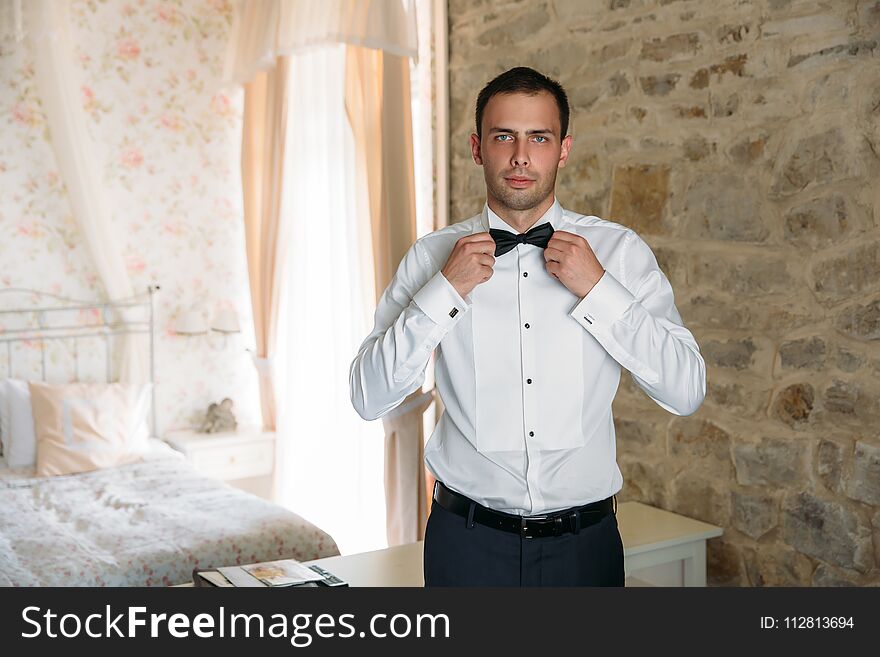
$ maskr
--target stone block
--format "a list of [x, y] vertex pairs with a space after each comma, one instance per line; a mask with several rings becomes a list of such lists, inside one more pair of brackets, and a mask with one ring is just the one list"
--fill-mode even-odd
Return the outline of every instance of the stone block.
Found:
[[618, 501], [632, 500], [641, 502], [659, 508], [668, 508], [668, 498], [666, 490], [666, 483], [668, 479], [665, 467], [661, 464], [653, 464], [645, 461], [643, 457], [630, 458], [624, 453], [619, 456], [619, 465], [625, 483]]
[[692, 464], [699, 463], [701, 473], [711, 472], [727, 476], [731, 471], [730, 446], [731, 442], [729, 433], [715, 423], [692, 416], [676, 416], [670, 421], [667, 433], [668, 452], [671, 456]]
[[769, 401], [769, 388], [762, 378], [737, 375], [736, 381], [719, 380], [719, 376], [711, 372], [707, 377], [707, 402], [725, 412], [738, 417], [764, 418]]
[[827, 345], [823, 338], [816, 336], [787, 341], [780, 346], [778, 354], [781, 368], [787, 370], [823, 370], [826, 366], [826, 359]]
[[843, 299], [849, 298], [880, 286], [880, 243], [869, 243], [855, 246], [842, 254], [830, 257], [814, 265], [812, 269], [813, 289], [820, 301], [827, 304], [834, 304]]
[[568, 26], [577, 25], [586, 22], [593, 23], [605, 13], [608, 9], [608, 0], [554, 0], [553, 3], [556, 15], [562, 24]]
[[772, 405], [772, 415], [794, 429], [802, 429], [809, 419], [814, 407], [814, 389], [810, 383], [797, 383], [785, 387], [778, 393]]
[[786, 212], [784, 219], [784, 238], [794, 245], [815, 248], [827, 246], [840, 240], [852, 229], [848, 220], [846, 204], [842, 196], [838, 195], [833, 195], [828, 197], [815, 199], [795, 207]]
[[835, 379], [823, 390], [822, 419], [831, 424], [840, 425], [861, 426], [880, 421], [880, 401], [871, 387], [865, 382]]
[[720, 118], [730, 117], [736, 114], [740, 104], [740, 96], [736, 92], [728, 95], [723, 95], [713, 94], [710, 100], [710, 105], [712, 109], [712, 113], [713, 117]]
[[700, 105], [684, 106], [675, 105], [673, 109], [676, 118], [685, 119], [704, 119], [708, 117], [706, 107]]
[[714, 175], [702, 175], [693, 180], [685, 192], [683, 212], [684, 216], [683, 228], [689, 237], [705, 237], [721, 240], [756, 242], [764, 241], [769, 233], [767, 218], [759, 188], [755, 183], [728, 172], [724, 174]]
[[873, 558], [870, 529], [863, 524], [855, 513], [846, 506], [835, 501], [823, 499], [809, 492], [799, 492], [786, 495], [782, 507], [781, 522], [783, 538], [788, 545], [805, 554], [835, 566], [854, 569], [862, 573], [866, 572], [873, 566]]
[[700, 35], [696, 33], [685, 33], [672, 35], [664, 38], [654, 38], [643, 42], [639, 59], [660, 62], [675, 61], [689, 58], [698, 52], [700, 44]]
[[836, 366], [841, 370], [848, 373], [852, 373], [857, 371], [867, 363], [867, 359], [861, 354], [855, 352], [845, 347], [839, 347], [836, 356]]
[[828, 47], [806, 53], [791, 55], [786, 66], [790, 68], [800, 65], [805, 62], [816, 65], [823, 64], [829, 59], [845, 57], [862, 57], [869, 58], [873, 56], [878, 47], [878, 42], [876, 39], [860, 40]]
[[828, 440], [822, 439], [818, 445], [816, 455], [816, 472], [822, 482], [828, 490], [837, 493], [841, 492], [841, 487], [842, 483], [841, 478], [844, 460], [844, 448], [838, 443]]
[[770, 495], [758, 493], [731, 491], [731, 522], [736, 529], [756, 540], [761, 538], [765, 534], [776, 526], [778, 521], [778, 512], [776, 500]]
[[811, 575], [814, 568], [813, 562], [807, 557], [792, 549], [775, 544], [773, 545], [758, 545], [754, 547], [743, 547], [742, 553], [746, 571], [751, 587], [811, 586]]
[[[815, 315], [807, 309], [793, 303], [786, 298], [776, 298], [770, 303], [745, 305], [718, 293], [710, 294], [699, 294], [676, 303], [688, 326], [718, 329], [743, 330], [770, 335], [780, 335], [815, 323]], [[692, 284], [689, 277], [683, 276], [681, 280]], [[677, 258], [685, 258], [680, 253]]]
[[639, 233], [654, 234], [662, 233], [662, 219], [669, 192], [669, 167], [664, 165], [617, 166], [614, 171], [610, 213], [611, 220], [624, 224]]
[[853, 337], [871, 341], [880, 339], [880, 299], [865, 304], [857, 303], [847, 307], [838, 314], [835, 325], [843, 334]]
[[685, 139], [682, 145], [682, 149], [685, 156], [688, 160], [696, 162], [702, 160], [715, 151], [715, 143], [710, 144], [705, 138], [699, 135], [694, 135]]
[[749, 368], [754, 364], [753, 356], [758, 349], [751, 338], [733, 339], [724, 341], [712, 340], [706, 340], [701, 343], [701, 352], [707, 363], [714, 366], [742, 370]]
[[724, 482], [698, 474], [697, 470], [689, 468], [681, 472], [675, 479], [673, 483], [673, 508], [675, 512], [696, 519], [723, 527], [729, 525], [730, 511], [730, 496], [724, 488]]
[[741, 24], [729, 25], [725, 24], [717, 28], [715, 32], [717, 41], [722, 44], [740, 43], [747, 39], [752, 29], [751, 24]]
[[630, 89], [630, 84], [625, 73], [619, 72], [610, 78], [608, 82], [610, 96], [615, 97], [621, 96], [627, 93]]
[[847, 476], [845, 482], [846, 495], [852, 499], [874, 506], [880, 505], [880, 447], [859, 440], [855, 445], [852, 464], [852, 470]]
[[723, 536], [707, 540], [706, 558], [707, 578], [707, 585], [715, 587], [738, 587], [747, 585], [745, 572], [739, 547], [728, 541]]
[[617, 445], [618, 450], [625, 451], [631, 451], [641, 454], [648, 452], [660, 455], [665, 454], [666, 448], [665, 437], [666, 433], [665, 422], [654, 424], [642, 420], [615, 416], [614, 421]]
[[798, 439], [775, 439], [764, 437], [757, 443], [738, 443], [733, 446], [733, 458], [737, 481], [743, 485], [794, 486], [801, 482], [807, 475], [808, 448], [806, 443]]
[[822, 562], [816, 569], [811, 580], [810, 586], [817, 587], [854, 587], [861, 586], [858, 572], [846, 569], [836, 568]]
[[[757, 297], [776, 293], [789, 296], [798, 284], [789, 272], [787, 262], [770, 251], [761, 255], [710, 251], [705, 248], [691, 255], [688, 273], [688, 279], [691, 285], [699, 285], [729, 293], [735, 297]], [[744, 303], [738, 299], [736, 306], [738, 312], [742, 312]]]
[[679, 73], [668, 73], [670, 74], [644, 76], [639, 78], [640, 86], [645, 94], [651, 96], [666, 96], [675, 88], [681, 76]]
[[745, 53], [728, 57], [723, 61], [705, 68], [698, 69], [692, 76], [688, 85], [694, 89], [702, 89], [708, 87], [711, 81], [711, 76], [715, 75], [716, 82], [720, 82], [726, 73], [729, 73], [736, 77], [742, 77], [746, 76], [745, 67], [748, 61], [748, 55]]
[[767, 134], [759, 134], [747, 137], [736, 142], [729, 150], [729, 156], [734, 163], [740, 165], [749, 165], [761, 159], [764, 153], [768, 138]]
[[675, 289], [686, 283], [687, 275], [687, 263], [685, 258], [681, 251], [671, 248], [663, 246], [652, 246], [652, 250], [658, 263], [659, 268], [668, 278]]
[[604, 63], [615, 60], [627, 55], [632, 46], [633, 42], [630, 38], [618, 42], [605, 45], [592, 56], [600, 63]]
[[484, 31], [477, 36], [476, 41], [480, 46], [491, 49], [513, 46], [520, 47], [527, 40], [533, 38], [538, 31], [550, 22], [550, 17], [547, 6], [543, 4], [529, 5], [529, 9], [509, 19], [502, 20], [497, 24]]
[[799, 139], [783, 150], [778, 159], [779, 164], [774, 173], [774, 180], [770, 191], [775, 196], [786, 196], [799, 192], [812, 185], [834, 182], [848, 178], [855, 174], [856, 168], [852, 162], [853, 154], [840, 127], [834, 127], [818, 134], [809, 135]]

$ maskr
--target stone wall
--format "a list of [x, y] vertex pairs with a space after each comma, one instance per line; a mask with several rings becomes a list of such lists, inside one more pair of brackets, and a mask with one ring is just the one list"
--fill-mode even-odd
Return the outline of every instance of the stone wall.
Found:
[[564, 207], [629, 225], [648, 241], [673, 285], [682, 318], [696, 336], [708, 365], [708, 397], [698, 413], [683, 418], [668, 414], [639, 390], [625, 371], [614, 407], [618, 431], [618, 459], [626, 481], [621, 500], [638, 500], [723, 526], [725, 535], [708, 542], [708, 578], [713, 586], [880, 584], [880, 327], [880, 1], [722, 0], [449, 1], [451, 220], [472, 216], [486, 199], [482, 170], [473, 164], [468, 147], [476, 94], [489, 78], [515, 65], [529, 65], [557, 79], [567, 88], [572, 106], [573, 154], [557, 180], [557, 194]]

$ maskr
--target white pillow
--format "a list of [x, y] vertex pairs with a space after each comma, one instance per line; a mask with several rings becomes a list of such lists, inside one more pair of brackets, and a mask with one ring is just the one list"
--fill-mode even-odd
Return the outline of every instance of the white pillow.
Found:
[[[26, 380], [8, 378], [0, 381], [0, 435], [3, 441], [3, 460], [8, 468], [36, 466], [37, 458], [37, 441], [29, 387]], [[151, 393], [152, 383], [145, 383], [138, 394], [136, 429], [133, 433], [137, 441], [145, 445], [150, 433], [148, 423], [151, 405]]]
[[149, 433], [146, 421], [150, 398], [150, 384], [142, 385], [127, 383], [84, 383], [54, 384], [31, 382], [29, 386], [37, 439], [36, 463], [37, 477], [70, 474], [117, 466], [139, 460], [149, 451]]
[[0, 399], [3, 405], [0, 417], [3, 425], [2, 430], [4, 445], [4, 458], [7, 466], [11, 468], [36, 465], [36, 438], [30, 400], [30, 392], [26, 381], [18, 379], [4, 379], [0, 384]]

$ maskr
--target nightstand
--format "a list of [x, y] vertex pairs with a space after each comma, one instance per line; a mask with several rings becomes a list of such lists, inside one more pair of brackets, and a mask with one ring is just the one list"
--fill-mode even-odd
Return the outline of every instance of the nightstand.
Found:
[[236, 431], [208, 434], [190, 430], [168, 432], [164, 440], [173, 448], [183, 453], [199, 472], [207, 476], [223, 480], [238, 488], [270, 500], [273, 496], [273, 481], [275, 454], [275, 433], [258, 428], [240, 427]]

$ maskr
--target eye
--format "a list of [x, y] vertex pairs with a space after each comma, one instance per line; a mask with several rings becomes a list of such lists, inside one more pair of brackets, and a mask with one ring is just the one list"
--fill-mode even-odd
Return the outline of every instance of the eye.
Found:
[[543, 143], [547, 141], [547, 138], [544, 136], [538, 135], [534, 137], [536, 140], [539, 139], [544, 141], [540, 142], [538, 143]]
[[510, 135], [506, 135], [503, 134], [501, 135], [496, 136], [497, 141], [498, 140], [502, 140], [503, 138], [510, 137], [512, 140], [512, 136]]

